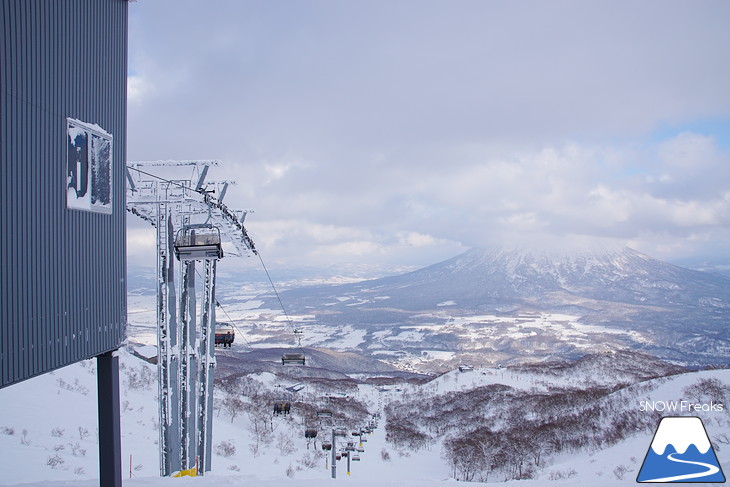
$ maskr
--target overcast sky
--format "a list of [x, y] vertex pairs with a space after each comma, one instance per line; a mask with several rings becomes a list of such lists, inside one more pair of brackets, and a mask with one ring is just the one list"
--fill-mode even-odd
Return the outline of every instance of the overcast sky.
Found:
[[[230, 207], [254, 209], [245, 222], [269, 266], [291, 266], [362, 262], [384, 265], [429, 265], [475, 246], [525, 244], [547, 246], [604, 243], [630, 246], [660, 259], [727, 256], [730, 235], [730, 1], [398, 1], [297, 0], [227, 1], [143, 0], [130, 4], [128, 148], [129, 161], [165, 159], [221, 159], [209, 179], [237, 179], [225, 198]], [[154, 262], [154, 233], [129, 216], [129, 253], [131, 263]]]

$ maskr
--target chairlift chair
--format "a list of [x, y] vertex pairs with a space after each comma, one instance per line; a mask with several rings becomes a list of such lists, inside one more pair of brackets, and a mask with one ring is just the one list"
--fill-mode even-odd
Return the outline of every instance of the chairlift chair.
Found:
[[360, 456], [358, 455], [352, 455], [351, 460], [354, 461], [360, 461]]
[[300, 365], [305, 366], [305, 357], [304, 353], [284, 353], [282, 356], [282, 365]]
[[198, 260], [219, 259], [223, 258], [223, 252], [221, 241], [220, 230], [211, 224], [193, 224], [191, 225], [186, 225], [177, 232], [174, 245], [175, 254], [178, 260], [182, 261], [193, 260]]
[[291, 406], [291, 402], [282, 401], [278, 401], [274, 403], [274, 414], [283, 414], [285, 415], [290, 413]]
[[221, 345], [224, 347], [230, 347], [235, 339], [235, 331], [233, 327], [229, 326], [225, 323], [216, 323], [215, 338], [215, 345]]
[[321, 446], [323, 451], [324, 450], [327, 451], [331, 451], [332, 447], [332, 443], [329, 441], [323, 441]]
[[334, 415], [333, 414], [331, 410], [318, 410], [317, 413], [317, 417], [320, 418], [330, 418]]
[[307, 428], [306, 430], [305, 428], [305, 433], [304, 437], [309, 439], [312, 438], [316, 438], [318, 433], [316, 429], [311, 428]]

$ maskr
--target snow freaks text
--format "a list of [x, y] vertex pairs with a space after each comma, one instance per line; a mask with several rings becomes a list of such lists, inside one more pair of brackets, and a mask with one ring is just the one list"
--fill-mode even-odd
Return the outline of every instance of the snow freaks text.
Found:
[[675, 412], [679, 413], [686, 412], [690, 413], [695, 412], [724, 412], [724, 404], [711, 401], [710, 403], [696, 403], [684, 400], [680, 401], [658, 401], [642, 400], [639, 404], [639, 410], [643, 412], [647, 411], [670, 412]]

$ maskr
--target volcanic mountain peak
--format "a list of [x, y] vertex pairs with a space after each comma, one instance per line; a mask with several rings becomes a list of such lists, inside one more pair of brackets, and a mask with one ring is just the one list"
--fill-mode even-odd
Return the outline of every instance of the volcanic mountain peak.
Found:
[[654, 260], [647, 256], [627, 247], [622, 249], [618, 248], [600, 247], [588, 249], [541, 249], [521, 247], [508, 248], [503, 246], [494, 248], [475, 248], [443, 263], [454, 270], [485, 268], [493, 270], [507, 271], [518, 276], [519, 272], [540, 273], [556, 273], [575, 272], [588, 273], [595, 268], [612, 268], [617, 271], [624, 270], [635, 270], [638, 264], [645, 264]]
[[[611, 288], [619, 287], [634, 291], [642, 291], [648, 289], [681, 290], [686, 282], [697, 282], [714, 287], [718, 283], [708, 274], [679, 267], [657, 260], [630, 248], [599, 248], [565, 251], [503, 248], [475, 248], [453, 258], [406, 275], [424, 281], [432, 279], [449, 277], [454, 280], [496, 285], [513, 289], [527, 283], [532, 292], [548, 292], [558, 290], [573, 292], [592, 291], [601, 293]], [[730, 281], [722, 279], [726, 285]]]
[[[365, 307], [382, 306], [382, 303], [374, 303], [369, 295], [376, 292], [380, 296], [388, 296], [388, 307], [407, 309], [427, 309], [443, 302], [457, 302], [460, 307], [486, 309], [491, 306], [495, 309], [526, 304], [532, 306], [542, 303], [549, 309], [561, 304], [574, 304], [577, 297], [595, 300], [646, 306], [692, 306], [711, 304], [714, 308], [730, 306], [730, 280], [724, 277], [678, 267], [652, 258], [629, 248], [612, 248], [568, 249], [561, 251], [503, 247], [499, 248], [475, 248], [442, 262], [406, 274], [335, 287], [291, 291], [288, 297], [295, 299], [308, 297], [306, 306], [316, 306], [310, 298], [333, 300], [335, 296], [364, 294], [361, 299]], [[330, 309], [344, 307], [353, 309], [353, 301]]]

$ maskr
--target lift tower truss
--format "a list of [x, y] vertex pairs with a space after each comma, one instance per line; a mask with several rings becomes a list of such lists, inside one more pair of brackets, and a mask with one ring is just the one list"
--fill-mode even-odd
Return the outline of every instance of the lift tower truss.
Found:
[[[209, 167], [218, 165], [218, 161], [159, 161], [129, 163], [127, 167], [127, 210], [156, 227], [157, 245], [157, 328], [160, 438], [160, 469], [162, 477], [196, 467], [199, 475], [211, 470], [212, 436], [212, 419], [215, 319], [215, 289], [217, 260], [222, 257], [222, 251], [210, 252], [210, 242], [199, 233], [213, 228], [218, 234], [217, 246], [220, 250], [224, 240], [234, 249], [229, 254], [240, 256], [255, 254], [256, 250], [243, 225], [247, 211], [233, 211], [222, 202], [226, 192], [233, 181], [205, 182]], [[180, 248], [187, 243], [188, 249], [207, 248], [207, 252], [179, 252]], [[202, 268], [202, 283], [196, 280], [199, 264]]]

